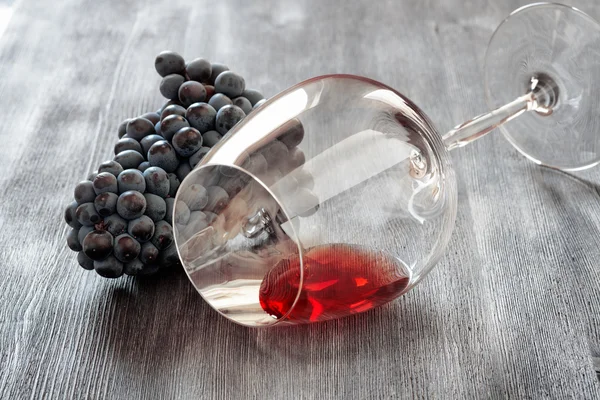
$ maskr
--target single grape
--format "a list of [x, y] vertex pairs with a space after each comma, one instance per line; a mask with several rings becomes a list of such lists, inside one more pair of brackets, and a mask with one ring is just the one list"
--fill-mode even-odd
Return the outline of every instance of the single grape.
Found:
[[153, 144], [148, 152], [148, 161], [152, 166], [156, 166], [161, 168], [167, 172], [174, 172], [177, 168], [179, 164], [179, 161], [176, 153], [172, 146], [168, 142], [163, 140]]
[[101, 216], [97, 212], [94, 206], [94, 202], [88, 202], [86, 203], [80, 204], [76, 210], [76, 215], [78, 220], [81, 225], [86, 226], [93, 226], [97, 223], [101, 221]]
[[148, 161], [144, 161], [138, 166], [138, 170], [143, 173], [144, 172], [149, 168], [151, 167], [150, 163]]
[[122, 276], [124, 265], [113, 256], [109, 256], [109, 257], [103, 260], [99, 261], [94, 261], [94, 268], [97, 273], [101, 276], [107, 278], [117, 278]]
[[300, 186], [306, 189], [311, 190], [314, 188], [314, 179], [312, 175], [308, 172], [305, 170], [301, 169], [297, 171], [294, 174]]
[[261, 177], [266, 173], [268, 168], [268, 164], [266, 158], [260, 153], [254, 153], [242, 164], [242, 168], [256, 176]]
[[266, 101], [266, 99], [261, 99], [263, 100], [259, 100], [255, 105], [254, 103], [253, 110], [254, 110], [262, 106]]
[[118, 193], [121, 194], [128, 191], [137, 191], [141, 193], [145, 192], [146, 188], [146, 184], [143, 173], [136, 169], [128, 169], [120, 173], [117, 179], [118, 185]]
[[101, 230], [94, 230], [86, 235], [83, 241], [83, 251], [88, 257], [95, 261], [106, 259], [113, 251], [113, 236], [109, 232]]
[[106, 172], [102, 172], [97, 175], [93, 182], [93, 187], [96, 195], [107, 192], [117, 193], [118, 191], [117, 179], [112, 173]]
[[126, 134], [126, 128], [128, 123], [130, 119], [126, 119], [119, 124], [118, 129], [118, 137], [121, 138]]
[[201, 133], [205, 132], [209, 130], [214, 129], [217, 112], [210, 104], [199, 102], [201, 103], [195, 103], [189, 106], [186, 112], [186, 118], [190, 125], [192, 127], [196, 129]]
[[195, 81], [189, 81], [183, 83], [179, 88], [178, 93], [178, 97], [180, 101], [184, 107], [189, 107], [192, 103], [202, 102], [206, 100], [206, 90], [204, 86], [200, 83]]
[[141, 153], [142, 149], [139, 142], [137, 140], [130, 138], [122, 138], [115, 144], [114, 149], [114, 155], [118, 154], [123, 151], [128, 150], [134, 150]]
[[175, 133], [184, 128], [190, 126], [189, 122], [184, 116], [178, 115], [168, 115], [162, 122], [162, 135], [165, 140], [171, 141]]
[[64, 217], [65, 221], [71, 228], [78, 229], [82, 226], [79, 222], [76, 215], [76, 212], [78, 205], [76, 201], [73, 201], [67, 206], [64, 213]]
[[173, 105], [181, 106], [181, 105], [178, 99], [171, 99], [164, 103], [160, 110], [156, 111], [161, 115], [161, 120], [163, 119], [163, 115], [162, 114], [165, 109], [170, 106]]
[[141, 154], [143, 155], [147, 155], [148, 151], [153, 144], [157, 142], [165, 139], [164, 137], [157, 134], [153, 134], [145, 137], [138, 143], [141, 145]]
[[161, 113], [161, 130], [165, 130], [162, 126], [162, 122], [166, 118], [171, 115], [176, 115], [185, 116], [186, 110], [186, 108], [178, 104], [173, 104], [164, 108]]
[[163, 220], [164, 221], [158, 221], [155, 225], [155, 230], [151, 242], [154, 246], [160, 250], [165, 249], [172, 245], [174, 241], [173, 230], [170, 224]]
[[186, 204], [191, 211], [197, 211], [204, 209], [208, 203], [209, 199], [207, 189], [201, 185], [197, 184], [192, 184], [180, 195], [179, 199]]
[[95, 230], [95, 227], [93, 226], [84, 226], [80, 228], [78, 234], [78, 239], [79, 243], [83, 246], [83, 242], [88, 233], [89, 233]]
[[239, 107], [243, 110], [246, 115], [250, 113], [252, 110], [252, 105], [250, 101], [246, 98], [242, 96], [237, 97], [232, 99], [232, 104]]
[[180, 185], [180, 182], [175, 173], [170, 173], [166, 176], [168, 176], [169, 184], [169, 191], [168, 196], [174, 198]]
[[138, 258], [129, 263], [124, 265], [124, 273], [131, 276], [142, 275], [140, 276], [147, 275], [151, 275], [156, 273], [161, 267], [157, 264], [145, 264]]
[[224, 94], [220, 93], [216, 93], [209, 99], [208, 104], [212, 106], [216, 111], [220, 110], [222, 107], [233, 104], [232, 100], [227, 96]]
[[244, 78], [237, 74], [231, 71], [224, 71], [218, 75], [216, 79], [214, 84], [216, 92], [224, 94], [231, 98], [241, 96], [245, 89], [245, 82]]
[[229, 201], [229, 197], [226, 191], [222, 188], [218, 186], [211, 186], [207, 188], [208, 201], [206, 205], [203, 209], [209, 211], [213, 212], [217, 214], [224, 209], [227, 205]]
[[270, 167], [275, 167], [284, 164], [287, 160], [289, 155], [289, 151], [287, 146], [279, 140], [274, 140], [262, 148], [260, 152], [265, 158]]
[[183, 57], [179, 54], [173, 51], [163, 51], [156, 56], [155, 63], [155, 68], [160, 76], [164, 77], [170, 74], [177, 74], [185, 72], [185, 62]]
[[204, 86], [206, 91], [206, 97], [205, 102], [207, 102], [207, 104], [215, 93], [215, 91], [214, 86], [205, 84]]
[[159, 250], [151, 242], [147, 242], [141, 245], [141, 251], [139, 255], [139, 259], [142, 263], [147, 264], [152, 264], [156, 262], [158, 258], [159, 254]]
[[123, 171], [123, 167], [120, 164], [113, 160], [109, 161], [106, 161], [101, 164], [100, 165], [98, 169], [98, 173], [102, 173], [105, 172], [110, 173], [116, 177]]
[[80, 251], [77, 256], [77, 258], [79, 265], [83, 268], [87, 270], [93, 270], [94, 268], [94, 261], [87, 256], [85, 254], [83, 251]]
[[139, 116], [142, 118], [144, 118], [152, 122], [152, 124], [155, 124], [159, 122], [160, 120], [160, 114], [156, 112], [149, 112]]
[[160, 93], [167, 99], [177, 99], [180, 86], [185, 82], [185, 78], [178, 74], [171, 74], [166, 76], [161, 80], [159, 88]]
[[216, 130], [220, 133], [224, 135], [240, 121], [246, 116], [242, 109], [236, 106], [232, 105], [222, 107], [217, 113], [216, 120]]
[[154, 129], [155, 127], [155, 134], [162, 136], [162, 130], [161, 123], [160, 121], [156, 123]]
[[127, 134], [129, 137], [138, 141], [144, 137], [151, 134], [155, 134], [154, 127], [154, 123], [153, 123], [147, 119], [141, 117], [137, 117], [129, 121], [127, 125]]
[[218, 143], [222, 138], [223, 136], [218, 132], [213, 130], [203, 133], [202, 135], [203, 141], [203, 145], [207, 147], [212, 147]]
[[172, 141], [172, 145], [176, 152], [182, 157], [188, 157], [192, 155], [202, 147], [202, 135], [198, 130], [191, 127], [187, 127], [179, 130], [173, 137]]
[[207, 216], [201, 211], [193, 211], [190, 213], [190, 217], [186, 225], [177, 225], [177, 229], [179, 230], [181, 235], [188, 238], [192, 236], [206, 228], [208, 224]]
[[283, 143], [290, 149], [291, 149], [299, 145], [302, 141], [304, 137], [304, 129], [302, 123], [297, 119], [292, 119], [281, 126], [277, 129], [278, 139]]
[[289, 150], [288, 161], [288, 171], [290, 171], [304, 165], [305, 161], [305, 156], [301, 149], [300, 149], [296, 147]]
[[190, 157], [188, 161], [192, 169], [196, 167], [196, 166], [206, 154], [210, 151], [210, 147], [202, 147], [197, 151]]
[[177, 250], [177, 246], [171, 246], [166, 249], [160, 252], [159, 255], [157, 264], [161, 266], [161, 268], [170, 268], [180, 264], [179, 256]]
[[252, 106], [253, 106], [260, 101], [264, 99], [264, 97], [259, 91], [252, 89], [246, 89], [242, 94], [243, 97], [249, 100]]
[[190, 80], [204, 83], [205, 82], [209, 82], [211, 77], [212, 71], [212, 67], [209, 61], [201, 58], [197, 58], [187, 64], [185, 70], [187, 75]]
[[175, 199], [172, 197], [170, 197], [165, 199], [166, 207], [166, 214], [164, 218], [164, 220], [168, 222], [169, 224], [173, 225], [173, 218]]
[[93, 181], [97, 175], [99, 173], [96, 171], [91, 173], [87, 176], [87, 180], [89, 181]]
[[140, 217], [144, 214], [146, 207], [146, 202], [144, 196], [140, 192], [134, 191], [127, 191], [120, 195], [117, 201], [117, 213], [122, 217], [127, 220], [132, 220]]
[[144, 196], [145, 197], [147, 206], [145, 211], [145, 215], [149, 216], [154, 222], [160, 221], [165, 217], [166, 213], [166, 204], [164, 199], [154, 194], [149, 193], [145, 193]]
[[214, 87], [214, 84], [217, 78], [222, 72], [230, 70], [229, 69], [229, 67], [223, 64], [216, 63], [212, 63], [211, 66], [211, 71], [210, 82]]
[[155, 230], [155, 226], [153, 221], [147, 215], [143, 215], [140, 217], [129, 221], [128, 228], [128, 233], [134, 238], [141, 243], [149, 241], [152, 237]]
[[103, 225], [104, 229], [111, 233], [115, 237], [127, 232], [128, 222], [119, 215], [117, 214], [113, 214], [104, 218]]
[[218, 186], [222, 187], [226, 191], [230, 198], [232, 198], [240, 192], [247, 185], [250, 178], [245, 178], [248, 176], [240, 174], [239, 172], [236, 176], [232, 177], [223, 177], [219, 182]]
[[74, 251], [78, 252], [82, 250], [82, 248], [81, 244], [78, 239], [79, 230], [77, 229], [70, 229], [67, 235], [67, 244], [70, 249]]
[[117, 236], [114, 240], [113, 253], [116, 258], [120, 261], [124, 263], [129, 262], [138, 257], [140, 253], [141, 249], [140, 243], [128, 234], [124, 234]]
[[118, 198], [117, 194], [110, 192], [106, 192], [100, 194], [95, 198], [94, 203], [95, 208], [99, 215], [103, 217], [108, 217], [116, 212], [116, 206]]
[[180, 225], [184, 225], [188, 223], [190, 216], [190, 211], [186, 203], [182, 201], [178, 201], [174, 216], [175, 218], [175, 223]]
[[130, 169], [137, 168], [141, 163], [145, 161], [144, 156], [137, 151], [133, 150], [126, 150], [119, 153], [114, 157], [114, 161], [118, 162], [125, 169]]
[[210, 224], [215, 220], [217, 219], [218, 215], [214, 213], [209, 211], [205, 211], [204, 214], [205, 214], [207, 219], [207, 223]]
[[92, 182], [85, 180], [87, 181], [82, 181], [77, 184], [74, 190], [74, 198], [77, 204], [81, 204], [90, 202], [94, 201], [96, 194], [94, 190]]
[[175, 173], [177, 177], [180, 181], [183, 181], [191, 171], [191, 168], [188, 162], [182, 162], [178, 167]]
[[158, 167], [150, 167], [144, 171], [143, 176], [145, 180], [146, 184], [146, 192], [162, 197], [167, 197], [169, 194], [170, 184], [167, 173], [162, 169]]

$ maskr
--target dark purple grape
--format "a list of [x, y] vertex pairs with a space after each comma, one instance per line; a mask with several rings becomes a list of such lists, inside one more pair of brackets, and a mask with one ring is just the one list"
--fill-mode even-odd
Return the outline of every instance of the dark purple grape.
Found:
[[164, 218], [164, 220], [168, 222], [169, 224], [173, 225], [173, 216], [175, 200], [175, 199], [171, 197], [165, 199], [166, 207], [166, 214]]
[[202, 135], [203, 141], [203, 145], [206, 147], [212, 147], [218, 143], [222, 138], [223, 136], [218, 132], [213, 130], [203, 133]]
[[180, 181], [183, 181], [191, 171], [191, 168], [188, 162], [182, 162], [178, 167], [175, 173], [177, 177]]
[[215, 93], [210, 99], [208, 102], [209, 105], [213, 107], [216, 111], [220, 110], [222, 107], [233, 104], [232, 100], [227, 96], [225, 94], [219, 93]]
[[141, 243], [149, 241], [152, 237], [155, 230], [155, 226], [153, 221], [148, 216], [144, 215], [140, 217], [129, 221], [128, 228], [128, 233], [134, 238]]
[[171, 51], [163, 51], [156, 56], [155, 63], [155, 68], [160, 76], [164, 77], [170, 74], [182, 74], [185, 70], [185, 62], [183, 57], [179, 54], [175, 52]]
[[217, 214], [225, 208], [229, 202], [229, 197], [226, 191], [222, 188], [218, 186], [211, 186], [207, 188], [208, 201], [206, 205], [203, 209], [209, 211], [213, 212]]
[[143, 173], [144, 172], [149, 168], [151, 167], [150, 163], [148, 161], [144, 161], [139, 165], [137, 169], [141, 172]]
[[259, 101], [264, 99], [264, 97], [259, 91], [252, 89], [246, 89], [242, 94], [243, 97], [249, 100], [252, 106], [253, 106]]
[[169, 191], [168, 196], [174, 198], [180, 185], [180, 181], [174, 173], [170, 173], [166, 176], [168, 176], [169, 184]]
[[146, 206], [145, 214], [149, 217], [155, 222], [162, 220], [166, 214], [166, 204], [163, 198], [151, 193], [145, 193], [144, 196], [146, 200], [147, 208]]
[[215, 91], [214, 86], [206, 84], [204, 86], [206, 90], [206, 98], [205, 102], [207, 102], [208, 104], [209, 101], [215, 93]]
[[147, 154], [148, 151], [151, 146], [158, 141], [163, 140], [165, 139], [162, 136], [155, 134], [144, 137], [140, 142], [142, 150], [141, 154]]
[[154, 125], [160, 121], [160, 114], [156, 112], [149, 112], [139, 116], [142, 118], [144, 118], [152, 122]]
[[167, 173], [162, 169], [158, 167], [150, 167], [145, 170], [143, 174], [146, 184], [146, 190], [147, 192], [164, 198], [168, 196], [170, 187]]
[[202, 147], [197, 151], [190, 157], [188, 161], [192, 169], [196, 167], [196, 166], [206, 154], [210, 151], [210, 147]]
[[170, 99], [177, 99], [180, 86], [185, 82], [185, 78], [178, 74], [170, 74], [162, 78], [160, 83], [159, 90], [163, 97]]
[[190, 126], [186, 118], [180, 115], [169, 115], [163, 120], [161, 124], [162, 134], [163, 138], [169, 141], [171, 141], [175, 133], [181, 129], [185, 128]]
[[113, 252], [115, 257], [121, 262], [126, 263], [131, 261], [138, 257], [140, 253], [141, 249], [140, 243], [128, 234], [123, 234], [116, 237], [114, 241]]
[[95, 198], [94, 203], [95, 208], [99, 215], [103, 217], [108, 217], [116, 212], [116, 206], [118, 198], [117, 194], [110, 192], [106, 192], [100, 194]]
[[240, 96], [232, 99], [232, 104], [239, 107], [243, 110], [246, 115], [250, 113], [252, 110], [252, 105], [250, 101], [244, 97]]
[[155, 274], [160, 269], [159, 265], [155, 264], [145, 264], [138, 258], [129, 263], [124, 265], [124, 273], [131, 276], [142, 275], [148, 275]]
[[141, 251], [139, 255], [139, 259], [142, 263], [147, 264], [153, 264], [157, 261], [159, 254], [159, 249], [150, 242], [145, 242], [141, 247]]
[[154, 123], [153, 123], [147, 119], [141, 117], [137, 117], [129, 121], [127, 125], [127, 134], [129, 137], [138, 141], [144, 137], [151, 134], [155, 134], [154, 127]]
[[266, 172], [268, 168], [268, 164], [266, 158], [260, 153], [254, 153], [242, 164], [242, 168], [247, 171], [259, 177], [263, 176]]
[[198, 130], [191, 127], [187, 127], [179, 130], [173, 137], [172, 141], [172, 145], [176, 152], [182, 157], [188, 157], [192, 155], [202, 147], [202, 135]]
[[82, 250], [82, 248], [81, 244], [78, 239], [79, 230], [77, 229], [70, 229], [67, 235], [67, 244], [70, 249], [74, 251], [78, 252]]
[[128, 150], [134, 150], [138, 152], [142, 152], [142, 147], [141, 147], [139, 142], [138, 141], [131, 138], [122, 138], [115, 144], [114, 149], [114, 153], [115, 155], [123, 151]]
[[201, 58], [197, 58], [187, 64], [185, 70], [187, 75], [190, 80], [204, 83], [205, 82], [209, 82], [211, 77], [212, 71], [212, 67], [209, 61]]
[[177, 246], [171, 246], [164, 250], [159, 253], [158, 262], [157, 264], [161, 266], [161, 268], [170, 268], [180, 264], [179, 256], [177, 250]]
[[116, 213], [104, 218], [103, 225], [104, 229], [111, 233], [115, 237], [127, 232], [128, 222]]
[[278, 139], [283, 143], [290, 149], [291, 149], [299, 145], [302, 141], [304, 137], [304, 129], [302, 123], [297, 119], [292, 119], [281, 126], [277, 130]]
[[76, 210], [76, 215], [78, 220], [81, 225], [86, 226], [93, 226], [97, 223], [101, 221], [101, 216], [97, 212], [94, 206], [94, 202], [88, 202], [86, 203], [80, 204]]
[[162, 130], [161, 123], [160, 121], [155, 124], [155, 134], [162, 136]]
[[114, 161], [118, 162], [124, 169], [132, 169], [137, 168], [141, 163], [145, 161], [144, 156], [140, 153], [136, 151], [132, 150], [126, 150], [119, 153], [114, 157]]
[[103, 260], [99, 261], [94, 261], [94, 268], [97, 273], [101, 276], [107, 278], [117, 278], [123, 275], [123, 264], [119, 261], [113, 256], [109, 256], [109, 257]]
[[195, 128], [201, 133], [205, 132], [209, 130], [214, 129], [217, 112], [210, 104], [199, 102], [201, 103], [195, 103], [189, 106], [186, 112], [185, 116], [191, 127]]
[[116, 161], [110, 160], [112, 161], [106, 161], [101, 164], [100, 165], [98, 169], [98, 173], [102, 173], [105, 172], [110, 173], [116, 177], [123, 171], [123, 167], [118, 163]]
[[216, 92], [224, 94], [231, 98], [241, 96], [245, 89], [245, 81], [243, 77], [231, 71], [224, 71], [218, 75], [216, 79], [214, 84]]
[[266, 99], [261, 99], [263, 100], [259, 100], [255, 105], [254, 103], [253, 110], [254, 110], [261, 107], [266, 101]]
[[126, 119], [119, 124], [118, 129], [118, 137], [121, 138], [126, 134], [126, 128], [128, 123], [130, 119]]
[[173, 105], [181, 106], [180, 102], [177, 100], [179, 99], [173, 100], [174, 99], [170, 100], [164, 103], [160, 110], [156, 111], [161, 115], [161, 120], [164, 118], [162, 114], [165, 109], [170, 106]]
[[76, 201], [72, 201], [66, 208], [64, 213], [64, 217], [65, 221], [71, 228], [78, 229], [82, 226], [79, 222], [76, 215], [76, 212], [78, 205]]
[[178, 201], [176, 209], [175, 207], [175, 213], [174, 217], [175, 219], [175, 223], [180, 225], [184, 225], [188, 223], [190, 216], [190, 211], [186, 203], [182, 201]]
[[99, 173], [96, 171], [91, 173], [87, 176], [87, 180], [89, 181], [93, 181], [97, 175]]
[[217, 63], [212, 63], [211, 66], [211, 70], [210, 83], [214, 85], [215, 82], [217, 78], [222, 72], [230, 70], [229, 69], [229, 67], [223, 64]]
[[220, 133], [224, 135], [240, 121], [246, 116], [242, 109], [236, 106], [232, 105], [222, 107], [217, 113], [216, 120], [216, 130]]
[[177, 168], [179, 164], [179, 161], [176, 153], [172, 146], [168, 142], [163, 140], [152, 145], [148, 153], [148, 161], [152, 166], [156, 166], [161, 168], [167, 172], [174, 172]]
[[90, 227], [84, 226], [80, 228], [78, 234], [78, 240], [81, 245], [83, 245], [83, 242], [88, 233], [89, 233], [95, 230], [95, 227], [93, 226], [88, 226]]
[[278, 140], [274, 140], [261, 149], [260, 152], [265, 158], [270, 167], [275, 167], [281, 165], [288, 159], [289, 153], [287, 146]]
[[94, 190], [92, 182], [85, 180], [87, 181], [82, 181], [77, 184], [74, 190], [74, 198], [77, 204], [81, 204], [90, 202], [94, 201], [96, 194]]
[[176, 115], [185, 116], [186, 110], [186, 108], [181, 106], [181, 105], [176, 104], [172, 104], [164, 108], [161, 113], [161, 131], [164, 131], [164, 127], [162, 125], [162, 121], [163, 123], [164, 119], [171, 115]]
[[113, 247], [113, 236], [109, 232], [101, 230], [94, 230], [86, 235], [83, 241], [83, 251], [88, 257], [95, 261], [102, 260], [108, 257], [112, 253]]
[[123, 218], [127, 220], [132, 220], [140, 217], [144, 214], [146, 207], [146, 202], [144, 196], [140, 192], [134, 191], [128, 191], [121, 194], [117, 202], [117, 213]]
[[137, 191], [141, 193], [145, 192], [146, 188], [146, 184], [143, 173], [136, 169], [127, 169], [122, 172], [117, 178], [118, 186], [118, 193], [120, 194], [129, 191]]
[[206, 100], [206, 95], [207, 93], [205, 87], [201, 83], [194, 81], [184, 82], [179, 88], [178, 97], [180, 101], [184, 107], [189, 107], [192, 103], [202, 102]]
[[87, 270], [93, 270], [94, 268], [94, 261], [87, 256], [85, 254], [83, 251], [80, 251], [77, 256], [77, 258], [79, 265], [83, 268]]
[[93, 187], [96, 195], [107, 192], [117, 193], [118, 191], [117, 179], [112, 173], [108, 172], [102, 172], [97, 175], [93, 182]]
[[191, 211], [198, 211], [204, 209], [208, 203], [209, 199], [207, 189], [201, 185], [197, 184], [193, 184], [186, 188], [184, 192], [180, 194], [179, 200], [185, 203]]
[[173, 230], [171, 225], [165, 221], [158, 221], [155, 225], [155, 230], [151, 242], [154, 246], [160, 250], [165, 249], [172, 245], [174, 241]]

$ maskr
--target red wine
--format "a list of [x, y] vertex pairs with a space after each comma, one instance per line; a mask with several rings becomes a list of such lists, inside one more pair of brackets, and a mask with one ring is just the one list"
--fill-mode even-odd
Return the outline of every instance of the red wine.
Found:
[[[297, 323], [322, 321], [341, 317], [369, 310], [393, 300], [404, 291], [410, 280], [409, 271], [403, 263], [385, 252], [369, 250], [359, 246], [340, 244], [334, 244], [314, 247], [304, 253], [304, 281], [298, 301], [285, 321]], [[298, 293], [300, 282], [300, 257], [295, 255], [278, 263], [273, 269], [269, 271], [261, 283], [259, 299], [264, 311], [276, 318], [281, 318], [290, 310]]]

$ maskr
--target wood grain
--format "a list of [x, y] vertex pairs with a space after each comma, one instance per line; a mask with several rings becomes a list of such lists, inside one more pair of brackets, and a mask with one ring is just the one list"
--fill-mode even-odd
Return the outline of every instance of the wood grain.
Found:
[[[0, 375], [0, 399], [77, 398], [106, 399], [383, 398], [599, 398], [600, 387], [595, 370], [600, 351], [600, 167], [575, 176], [539, 168], [523, 158], [497, 133], [454, 153], [460, 192], [457, 226], [446, 257], [419, 287], [394, 303], [363, 315], [316, 325], [255, 331], [231, 324], [203, 303], [182, 272], [145, 279], [106, 280], [81, 269], [65, 244], [66, 227], [61, 215], [75, 185], [94, 165], [111, 156], [119, 121], [159, 107], [161, 102], [152, 59], [160, 50], [173, 49], [190, 58], [199, 56], [225, 63], [242, 74], [250, 85], [271, 95], [305, 78], [336, 71], [366, 75], [395, 87], [419, 104], [443, 131], [485, 110], [481, 69], [485, 46], [496, 25], [523, 1], [404, 0], [400, 1], [201, 1], [65, 0], [61, 2], [22, 0], [0, 2], [13, 12], [0, 41]], [[592, 0], [573, 3], [598, 18], [600, 4]]]

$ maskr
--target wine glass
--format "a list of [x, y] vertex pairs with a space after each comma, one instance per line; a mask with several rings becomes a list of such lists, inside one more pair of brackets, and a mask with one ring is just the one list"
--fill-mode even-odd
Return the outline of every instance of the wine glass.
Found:
[[498, 28], [490, 41], [485, 62], [486, 98], [492, 111], [461, 124], [442, 137], [425, 114], [412, 101], [386, 85], [360, 76], [330, 75], [309, 79], [271, 98], [230, 131], [200, 162], [183, 182], [176, 198], [174, 220], [175, 239], [182, 265], [199, 293], [217, 311], [236, 323], [257, 327], [316, 322], [359, 313], [387, 303], [416, 286], [443, 255], [454, 226], [457, 208], [457, 187], [449, 151], [465, 145], [498, 127], [515, 147], [534, 162], [566, 170], [580, 170], [600, 162], [600, 103], [600, 26], [583, 12], [563, 5], [539, 3], [515, 10]]

